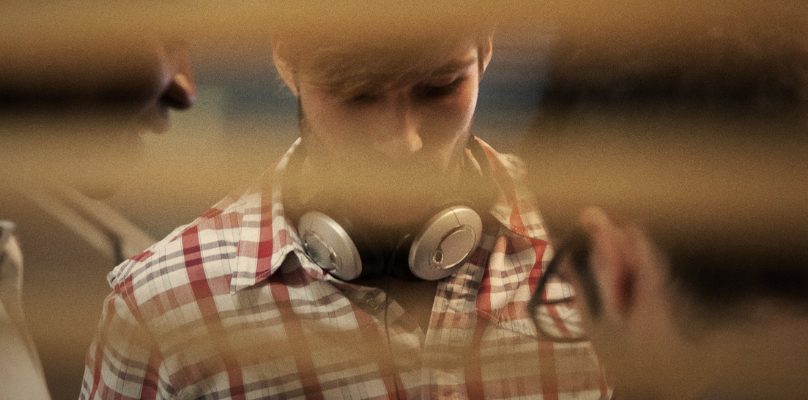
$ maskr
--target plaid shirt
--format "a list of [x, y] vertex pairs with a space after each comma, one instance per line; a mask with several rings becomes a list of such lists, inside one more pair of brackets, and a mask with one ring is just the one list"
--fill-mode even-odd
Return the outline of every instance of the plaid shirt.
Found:
[[517, 183], [524, 172], [519, 159], [497, 153], [483, 143], [501, 194], [491, 213], [499, 223], [486, 227], [481, 243], [465, 265], [439, 283], [426, 333], [392, 298], [385, 314], [385, 291], [341, 281], [311, 262], [303, 249], [299, 237], [284, 215], [280, 182], [295, 144], [258, 188], [225, 199], [188, 225], [181, 227], [143, 253], [117, 266], [107, 277], [114, 291], [107, 297], [97, 336], [88, 353], [81, 399], [178, 398], [243, 399], [252, 398], [309, 399], [509, 399], [531, 397], [547, 399], [596, 399], [610, 396], [601, 369], [590, 347], [585, 344], [557, 344], [540, 341], [525, 307], [551, 254], [543, 226], [528, 192]]

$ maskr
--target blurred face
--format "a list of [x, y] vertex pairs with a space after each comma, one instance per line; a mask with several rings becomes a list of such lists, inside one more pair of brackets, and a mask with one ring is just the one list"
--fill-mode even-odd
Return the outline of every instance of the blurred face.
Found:
[[574, 229], [568, 237], [557, 246], [557, 251], [540, 280], [528, 307], [538, 330], [547, 340], [559, 342], [590, 341], [604, 368], [608, 381], [620, 398], [633, 399], [658, 398], [654, 394], [662, 387], [670, 387], [670, 380], [688, 383], [680, 367], [692, 368], [693, 362], [686, 359], [679, 346], [682, 342], [670, 319], [671, 294], [666, 273], [665, 257], [645, 233], [635, 225], [621, 219], [609, 218], [601, 209], [590, 207], [580, 215], [580, 226]]
[[45, 177], [69, 184], [94, 197], [104, 197], [112, 193], [121, 177], [137, 160], [143, 148], [140, 136], [146, 132], [161, 133], [169, 128], [169, 109], [187, 109], [195, 102], [195, 87], [188, 58], [188, 49], [183, 43], [155, 38], [142, 39], [111, 38], [103, 42], [81, 42], [70, 48], [58, 46], [36, 48], [29, 54], [16, 58], [9, 68], [13, 79], [0, 83], [0, 102], [6, 110], [4, 141], [13, 141], [12, 148], [23, 151], [17, 154], [18, 161], [29, 164], [40, 173], [36, 177]]
[[603, 307], [602, 292], [595, 271], [602, 255], [593, 251], [591, 239], [586, 231], [578, 228], [566, 240], [561, 242], [555, 255], [544, 274], [529, 306], [529, 310], [533, 316], [537, 329], [546, 340], [557, 342], [591, 342], [605, 371], [608, 382], [619, 395], [633, 400], [640, 391], [630, 385], [642, 380], [636, 370], [636, 365], [643, 363], [642, 358], [632, 358], [632, 352], [625, 351], [626, 333], [616, 328], [612, 316]]
[[307, 71], [300, 70], [296, 78], [301, 110], [301, 135], [308, 150], [310, 167], [326, 190], [333, 196], [346, 198], [343, 207], [354, 207], [357, 215], [392, 224], [405, 221], [422, 212], [422, 208], [439, 201], [441, 196], [451, 189], [453, 179], [458, 172], [458, 165], [469, 138], [481, 74], [481, 60], [489, 54], [479, 54], [476, 45], [470, 44], [457, 50], [448, 58], [414, 79], [397, 82], [380, 82], [354, 90], [337, 90], [312, 83], [306, 76]]

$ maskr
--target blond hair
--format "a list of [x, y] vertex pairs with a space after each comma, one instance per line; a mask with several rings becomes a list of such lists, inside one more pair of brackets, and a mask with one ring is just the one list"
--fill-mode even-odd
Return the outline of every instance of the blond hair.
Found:
[[[490, 44], [493, 31], [493, 22], [470, 19], [437, 25], [415, 21], [407, 21], [389, 27], [361, 29], [354, 27], [324, 27], [320, 29], [306, 30], [296, 27], [277, 28], [272, 37], [276, 63], [283, 62], [297, 80], [306, 79], [306, 83], [323, 88], [341, 97], [351, 97], [364, 93], [371, 93], [423, 79], [461, 53], [475, 45], [483, 70], [483, 56]], [[306, 71], [303, 78], [299, 71]]]

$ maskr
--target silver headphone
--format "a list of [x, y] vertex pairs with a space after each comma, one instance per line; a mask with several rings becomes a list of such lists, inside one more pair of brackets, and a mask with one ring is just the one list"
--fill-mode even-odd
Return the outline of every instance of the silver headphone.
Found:
[[[311, 260], [337, 278], [348, 281], [363, 277], [378, 277], [389, 273], [405, 279], [439, 280], [454, 273], [471, 255], [481, 240], [483, 224], [480, 215], [469, 205], [455, 203], [446, 205], [431, 217], [416, 234], [390, 238], [385, 249], [380, 250], [364, 244], [360, 236], [383, 236], [383, 234], [363, 234], [360, 229], [355, 229], [349, 221], [338, 222], [321, 211], [311, 210], [304, 212], [297, 220], [297, 229], [305, 250]], [[483, 175], [492, 181], [489, 163], [480, 144], [472, 137], [469, 144], [472, 154], [483, 170]], [[406, 266], [400, 266], [406, 258]], [[359, 236], [360, 242], [354, 241]]]
[[[415, 277], [425, 280], [438, 280], [450, 275], [469, 257], [480, 241], [482, 233], [482, 220], [476, 212], [467, 206], [452, 206], [444, 209], [432, 217], [414, 239], [409, 248], [408, 261], [409, 269]], [[305, 250], [314, 262], [338, 278], [348, 281], [359, 278], [363, 271], [363, 265], [359, 251], [344, 228], [333, 219], [319, 211], [309, 211], [299, 218], [298, 228]]]

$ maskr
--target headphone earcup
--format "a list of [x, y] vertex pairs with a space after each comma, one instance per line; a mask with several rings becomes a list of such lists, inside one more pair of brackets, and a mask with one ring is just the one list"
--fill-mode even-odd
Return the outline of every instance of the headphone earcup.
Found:
[[465, 262], [482, 239], [482, 219], [471, 207], [456, 205], [444, 209], [431, 218], [426, 224], [423, 230], [414, 239], [409, 252], [409, 264], [411, 272], [418, 278], [426, 280], [438, 280], [450, 275]]
[[332, 218], [319, 211], [308, 211], [298, 219], [298, 231], [305, 250], [314, 263], [342, 280], [348, 281], [358, 278], [362, 272], [362, 262], [358, 249], [344, 228]]

